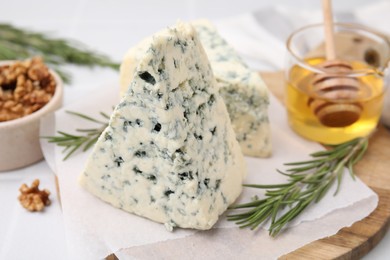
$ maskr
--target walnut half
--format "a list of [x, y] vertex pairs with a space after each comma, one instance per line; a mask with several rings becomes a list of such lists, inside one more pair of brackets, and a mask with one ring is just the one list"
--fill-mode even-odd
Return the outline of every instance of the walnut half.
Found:
[[35, 179], [32, 184], [30, 188], [26, 184], [22, 184], [22, 186], [18, 189], [21, 193], [18, 198], [22, 206], [28, 210], [32, 212], [37, 211], [41, 211], [45, 208], [43, 207], [50, 205], [51, 203], [50, 198], [49, 200], [50, 191], [46, 189], [42, 190], [39, 190], [39, 183], [40, 183], [38, 179]]

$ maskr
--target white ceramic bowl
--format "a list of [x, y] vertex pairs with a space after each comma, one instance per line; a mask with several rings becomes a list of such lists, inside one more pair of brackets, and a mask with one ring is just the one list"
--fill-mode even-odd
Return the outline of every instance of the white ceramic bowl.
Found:
[[[24, 117], [4, 122], [0, 122], [0, 171], [7, 171], [27, 166], [41, 160], [43, 156], [40, 145], [39, 126], [41, 117], [54, 111], [61, 107], [63, 96], [63, 83], [60, 77], [54, 71], [50, 71], [56, 82], [56, 89], [54, 95], [48, 103], [40, 109], [31, 114]], [[0, 62], [0, 66], [12, 63], [12, 61]]]

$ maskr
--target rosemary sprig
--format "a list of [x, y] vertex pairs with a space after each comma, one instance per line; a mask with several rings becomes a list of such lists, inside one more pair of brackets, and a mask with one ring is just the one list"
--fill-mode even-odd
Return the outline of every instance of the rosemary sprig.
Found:
[[47, 64], [61, 76], [66, 83], [70, 83], [70, 75], [61, 69], [61, 65], [67, 64], [71, 64], [90, 67], [98, 66], [111, 68], [117, 71], [120, 65], [112, 61], [107, 56], [90, 51], [84, 46], [79, 43], [63, 39], [55, 38], [50, 37], [42, 33], [28, 31], [23, 29], [17, 28], [9, 24], [0, 24], [0, 60], [26, 59], [35, 56], [41, 56]]
[[108, 115], [100, 111], [100, 115], [107, 120], [106, 122], [98, 120], [83, 114], [75, 112], [69, 111], [65, 111], [72, 115], [77, 116], [89, 121], [96, 123], [100, 125], [98, 128], [86, 129], [76, 129], [76, 131], [82, 133], [82, 135], [75, 135], [67, 133], [60, 131], [58, 131], [59, 136], [55, 136], [41, 137], [49, 140], [47, 141], [54, 144], [64, 147], [63, 153], [67, 152], [63, 159], [64, 160], [68, 159], [73, 153], [79, 149], [82, 149], [83, 152], [87, 151], [90, 148], [95, 144], [101, 134], [108, 125], [109, 115]]
[[256, 196], [248, 203], [230, 206], [230, 209], [244, 209], [246, 211], [228, 215], [228, 220], [234, 221], [242, 228], [248, 227], [253, 230], [266, 221], [271, 220], [269, 231], [270, 236], [277, 236], [287, 224], [297, 217], [301, 213], [311, 204], [319, 202], [325, 195], [335, 181], [337, 182], [337, 186], [334, 196], [339, 192], [344, 170], [346, 166], [353, 179], [354, 177], [353, 166], [360, 160], [366, 151], [368, 146], [368, 137], [358, 138], [336, 146], [331, 146], [329, 150], [322, 151], [311, 154], [312, 159], [306, 161], [284, 164], [291, 167], [284, 172], [278, 170], [279, 173], [289, 177], [285, 184], [259, 185], [251, 184], [243, 185], [246, 187], [266, 189], [265, 198], [260, 199]]

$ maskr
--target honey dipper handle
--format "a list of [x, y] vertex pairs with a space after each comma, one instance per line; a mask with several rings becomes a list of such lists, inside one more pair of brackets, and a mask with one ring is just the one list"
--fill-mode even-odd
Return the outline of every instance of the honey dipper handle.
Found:
[[322, 6], [323, 12], [325, 40], [326, 55], [326, 59], [329, 60], [334, 60], [336, 57], [335, 52], [334, 35], [333, 24], [333, 20], [332, 7], [331, 0], [322, 0]]

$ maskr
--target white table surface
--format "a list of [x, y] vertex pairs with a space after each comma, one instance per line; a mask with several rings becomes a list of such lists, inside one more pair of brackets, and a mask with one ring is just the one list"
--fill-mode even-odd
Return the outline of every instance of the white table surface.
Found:
[[[292, 5], [302, 9], [315, 10], [320, 8], [320, 1], [310, 0], [276, 0], [272, 1], [260, 0], [244, 0], [236, 1], [218, 0], [214, 1], [204, 0], [168, 0], [164, 1], [152, 0], [133, 1], [127, 0], [104, 1], [82, 0], [52, 1], [46, 0], [27, 1], [17, 0], [8, 1], [0, 0], [0, 23], [9, 23], [31, 29], [48, 32], [55, 36], [70, 38], [81, 42], [94, 49], [109, 55], [119, 62], [128, 48], [136, 43], [141, 39], [166, 26], [174, 24], [179, 18], [184, 21], [199, 18], [219, 19], [251, 11], [274, 4]], [[49, 186], [54, 184], [53, 174], [45, 162], [42, 161], [31, 166], [18, 170], [0, 173], [0, 256], [12, 256], [12, 259], [26, 259], [27, 254], [29, 259], [66, 259], [65, 231], [63, 229], [59, 203], [54, 197], [54, 202], [44, 214], [24, 214], [17, 219], [11, 217], [15, 211], [22, 210], [17, 201], [18, 189], [24, 180], [39, 177], [52, 180]], [[65, 87], [64, 105], [85, 97], [92, 91], [98, 91], [99, 87], [107, 83], [118, 82], [118, 73], [105, 69], [84, 69], [73, 67], [66, 67], [73, 74], [73, 83]], [[390, 233], [363, 259], [390, 259]], [[334, 1], [334, 9], [341, 11], [347, 11], [353, 8], [359, 8], [363, 9], [368, 5], [380, 1], [368, 0], [362, 0], [350, 1]], [[23, 232], [17, 229], [18, 225], [30, 227]]]

